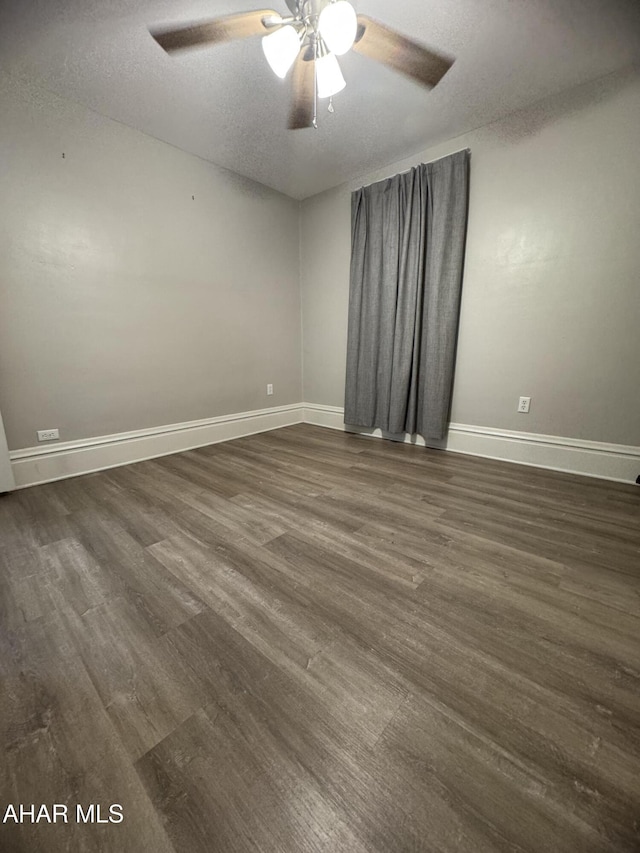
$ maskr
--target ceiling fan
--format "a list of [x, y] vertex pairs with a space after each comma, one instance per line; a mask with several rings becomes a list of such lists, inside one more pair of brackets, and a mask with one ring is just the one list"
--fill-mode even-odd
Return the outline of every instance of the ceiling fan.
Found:
[[[317, 126], [317, 99], [331, 98], [346, 86], [337, 58], [352, 49], [363, 55], [380, 62], [428, 87], [434, 87], [453, 65], [452, 60], [421, 45], [391, 28], [364, 15], [357, 15], [352, 5], [346, 0], [285, 0], [291, 14], [285, 17], [273, 10], [265, 9], [231, 15], [184, 27], [149, 31], [154, 38], [167, 53], [260, 35], [266, 59], [274, 72], [284, 79], [292, 68], [293, 102], [288, 125], [291, 130]], [[333, 111], [331, 99], [328, 108]]]

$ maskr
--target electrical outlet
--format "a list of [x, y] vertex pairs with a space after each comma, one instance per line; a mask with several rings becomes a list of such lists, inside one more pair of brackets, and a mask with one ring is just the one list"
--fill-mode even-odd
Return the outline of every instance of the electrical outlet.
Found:
[[272, 396], [274, 393], [274, 391], [273, 384], [267, 384], [267, 392], [266, 392], [268, 396]]
[[37, 431], [38, 440], [39, 442], [55, 440], [59, 440], [59, 429], [50, 429], [48, 430], [41, 430]]
[[531, 401], [531, 397], [520, 397], [518, 406], [517, 411], [520, 413], [529, 413]]

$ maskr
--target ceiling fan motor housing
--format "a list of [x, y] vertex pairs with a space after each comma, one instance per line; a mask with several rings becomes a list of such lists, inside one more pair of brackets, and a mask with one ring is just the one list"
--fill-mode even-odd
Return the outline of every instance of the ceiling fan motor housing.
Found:
[[301, 18], [304, 20], [311, 18], [317, 18], [324, 7], [329, 4], [332, 0], [286, 0], [287, 4], [293, 15]]
[[320, 9], [332, 0], [286, 0], [287, 4], [293, 15], [302, 15], [304, 11], [303, 8], [305, 6], [314, 7], [309, 10], [309, 14], [320, 14]]

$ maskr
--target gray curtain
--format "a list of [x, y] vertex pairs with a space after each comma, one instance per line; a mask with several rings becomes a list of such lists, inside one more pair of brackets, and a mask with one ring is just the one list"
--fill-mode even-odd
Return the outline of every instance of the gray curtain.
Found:
[[449, 416], [461, 292], [468, 204], [469, 151], [463, 151], [352, 193], [352, 238], [345, 413], [345, 423], [379, 428], [392, 433], [418, 433], [427, 438], [444, 438]]

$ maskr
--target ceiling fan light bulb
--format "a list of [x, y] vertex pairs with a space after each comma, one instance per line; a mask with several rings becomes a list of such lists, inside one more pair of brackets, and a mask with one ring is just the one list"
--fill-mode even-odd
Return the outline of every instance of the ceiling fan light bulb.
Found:
[[346, 84], [336, 57], [332, 54], [328, 54], [316, 60], [317, 90], [318, 98], [326, 98], [331, 97], [345, 88]]
[[273, 72], [283, 80], [299, 54], [300, 48], [300, 39], [297, 31], [293, 26], [287, 25], [262, 38], [262, 45], [265, 56]]
[[340, 0], [325, 5], [320, 14], [318, 24], [319, 32], [330, 51], [338, 56], [347, 53], [353, 45], [357, 34], [357, 17], [354, 7], [346, 0]]

